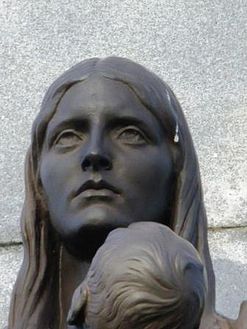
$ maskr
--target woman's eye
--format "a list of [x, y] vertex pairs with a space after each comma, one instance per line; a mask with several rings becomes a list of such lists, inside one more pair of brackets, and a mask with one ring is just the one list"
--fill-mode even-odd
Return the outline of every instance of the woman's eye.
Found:
[[54, 143], [56, 146], [67, 147], [72, 147], [77, 145], [81, 142], [82, 138], [81, 136], [73, 131], [65, 131], [61, 133], [60, 133], [56, 139]]
[[145, 144], [146, 142], [145, 135], [138, 130], [133, 128], [126, 128], [119, 133], [118, 138], [120, 140], [129, 144]]

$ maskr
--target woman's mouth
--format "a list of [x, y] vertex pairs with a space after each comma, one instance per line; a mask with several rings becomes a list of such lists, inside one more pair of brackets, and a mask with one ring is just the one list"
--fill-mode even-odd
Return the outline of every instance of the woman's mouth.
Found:
[[112, 199], [116, 197], [116, 193], [109, 189], [105, 188], [97, 189], [89, 188], [80, 193], [80, 196], [88, 200], [107, 200]]
[[81, 186], [77, 191], [74, 196], [74, 197], [78, 197], [79, 196], [89, 201], [92, 200], [100, 200], [104, 201], [113, 199], [120, 195], [120, 191], [110, 184], [103, 180], [96, 181], [92, 180], [88, 180], [83, 184]]

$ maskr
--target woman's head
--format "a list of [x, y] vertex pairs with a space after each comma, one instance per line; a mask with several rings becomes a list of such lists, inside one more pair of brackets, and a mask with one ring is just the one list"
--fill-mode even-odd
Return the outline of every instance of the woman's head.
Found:
[[[97, 100], [108, 106], [108, 100], [114, 101], [128, 98], [126, 104], [134, 107], [143, 119], [144, 112], [154, 124], [156, 138], [161, 137], [161, 152], [148, 153], [150, 158], [145, 157], [145, 152], [140, 152], [137, 158], [140, 171], [135, 167], [133, 180], [139, 187], [142, 179], [148, 183], [147, 171], [135, 182], [135, 177], [142, 173], [142, 169], [149, 163], [152, 169], [148, 170], [151, 180], [149, 188], [158, 188], [152, 199], [151, 194], [145, 187], [146, 194], [140, 193], [144, 200], [139, 199], [143, 210], [139, 207], [133, 220], [156, 220], [164, 223], [197, 247], [211, 274], [211, 263], [208, 251], [206, 231], [207, 226], [202, 197], [200, 177], [197, 160], [190, 134], [186, 122], [179, 104], [170, 88], [158, 77], [138, 64], [126, 59], [114, 57], [103, 59], [94, 58], [79, 63], [66, 72], [51, 85], [45, 96], [39, 113], [33, 125], [32, 144], [27, 156], [26, 165], [26, 197], [22, 217], [22, 228], [25, 251], [24, 261], [16, 286], [23, 287], [29, 300], [35, 299], [37, 295], [46, 294], [56, 283], [55, 276], [47, 283], [47, 274], [57, 272], [60, 241], [57, 237], [57, 232], [60, 237], [67, 232], [73, 237], [75, 231], [80, 232], [80, 220], [76, 216], [75, 227], [60, 226], [60, 214], [64, 213], [63, 204], [58, 200], [64, 198], [62, 193], [58, 199], [50, 197], [64, 191], [63, 182], [70, 180], [67, 196], [75, 197], [86, 189], [112, 190], [113, 195], [94, 195], [89, 201], [107, 199], [112, 205], [121, 205], [119, 189], [107, 179], [114, 164], [105, 143], [102, 144], [104, 151], [100, 157], [93, 152], [76, 153], [72, 146], [71, 152], [75, 155], [72, 162], [67, 157], [66, 164], [65, 180], [58, 179], [49, 185], [55, 167], [53, 163], [48, 174], [46, 163], [49, 149], [48, 132], [56, 119], [65, 118], [69, 111], [67, 106], [73, 103], [77, 95], [77, 105], [83, 106], [83, 99], [93, 100], [94, 108], [97, 108]], [[143, 137], [143, 131], [129, 130], [110, 135], [112, 123], [103, 127], [109, 136], [121, 137], [121, 149], [126, 147], [126, 138], [136, 141], [130, 147], [134, 155], [134, 149], [146, 148], [139, 143]], [[76, 144], [82, 136], [71, 135], [71, 128], [61, 136], [55, 135], [62, 153], [66, 149], [68, 141]], [[78, 182], [76, 177], [90, 179], [89, 174], [99, 166], [104, 171], [105, 179], [101, 182], [101, 178], [94, 174], [89, 185], [85, 187], [84, 180]], [[101, 208], [90, 210], [88, 219], [98, 224], [97, 216], [102, 216]], [[91, 120], [90, 109], [87, 107], [87, 115], [90, 119], [86, 124], [96, 127], [96, 122], [100, 116], [96, 110], [95, 121]], [[73, 169], [74, 159], [81, 166], [76, 169], [79, 176], [72, 177], [74, 173], [69, 171], [70, 165]], [[22, 305], [24, 313], [32, 312], [36, 304]], [[119, 97], [106, 97], [108, 91], [114, 88]], [[147, 199], [150, 194], [150, 215], [155, 218], [149, 218]], [[85, 201], [77, 198], [74, 209], [78, 209], [77, 205]], [[61, 206], [61, 213], [55, 213], [56, 204]], [[60, 167], [57, 155], [51, 159]], [[104, 234], [114, 227], [106, 222], [108, 226]], [[120, 226], [127, 225], [126, 216]], [[137, 189], [133, 199], [142, 191]], [[153, 141], [148, 146], [148, 150], [152, 149]], [[129, 217], [133, 216], [132, 208], [130, 208]], [[116, 106], [115, 113], [122, 113]], [[102, 143], [96, 132], [95, 138]], [[29, 288], [37, 286], [31, 293]], [[44, 297], [43, 308], [47, 307]], [[132, 156], [132, 164], [137, 165]], [[72, 131], [77, 124], [75, 119]], [[24, 286], [23, 277], [27, 278]], [[129, 208], [127, 203], [123, 210]], [[31, 266], [27, 265], [32, 258]], [[151, 163], [152, 158], [158, 160]], [[101, 93], [102, 98], [96, 98]], [[120, 175], [124, 168], [122, 164]], [[158, 150], [157, 144], [153, 149]], [[94, 93], [94, 86], [98, 93]], [[94, 139], [92, 145], [96, 145]], [[118, 164], [124, 162], [118, 160]], [[40, 275], [36, 278], [38, 271]], [[97, 248], [98, 244], [92, 248]]]
[[[186, 123], [180, 120], [181, 110], [170, 88], [155, 75], [141, 66], [126, 59], [113, 57], [104, 59], [93, 59], [82, 62], [63, 74], [49, 89], [43, 102], [41, 110], [33, 126], [33, 156], [37, 182], [37, 188], [42, 200], [46, 199], [51, 219], [55, 219], [55, 228], [62, 234], [67, 231], [74, 239], [74, 232], [80, 228], [81, 213], [73, 214], [68, 210], [72, 210], [63, 193], [67, 188], [67, 198], [73, 198], [85, 181], [91, 179], [100, 181], [103, 177], [92, 178], [88, 173], [90, 169], [82, 170], [82, 163], [89, 153], [97, 153], [101, 147], [105, 154], [99, 162], [110, 161], [114, 158], [115, 163], [110, 164], [111, 170], [103, 170], [107, 179], [117, 168], [116, 179], [122, 177], [123, 181], [132, 180], [132, 189], [129, 185], [127, 205], [123, 214], [120, 207], [124, 200], [119, 197], [117, 207], [118, 211], [114, 217], [119, 219], [117, 226], [128, 224], [132, 221], [149, 220], [161, 221], [172, 227], [174, 223], [171, 217], [175, 211], [170, 199], [175, 200], [175, 190], [178, 174], [181, 170], [183, 159], [183, 138], [189, 138]], [[119, 128], [135, 126], [139, 129], [143, 121], [154, 134], [147, 144], [156, 146], [157, 153], [153, 152], [154, 148], [137, 145], [128, 148], [134, 152], [122, 152], [122, 159], [110, 155], [115, 151], [107, 146], [104, 138], [99, 141], [101, 145], [97, 145], [95, 138], [99, 138], [85, 130], [94, 129], [93, 124], [100, 120], [103, 127], [109, 131], [109, 125], [119, 125]], [[66, 139], [63, 134], [61, 141], [67, 143], [73, 139], [75, 145], [83, 133], [83, 152], [77, 147], [78, 152], [64, 152], [65, 146], [61, 152], [51, 152], [59, 148], [53, 148], [48, 145], [49, 135], [53, 136], [56, 125], [64, 123], [66, 135]], [[74, 227], [66, 226], [66, 214], [70, 217], [77, 218], [73, 221]], [[88, 215], [94, 217], [100, 216], [100, 211], [95, 210]], [[85, 142], [85, 135], [91, 137], [90, 144]], [[96, 127], [98, 136], [102, 133], [101, 127]], [[132, 174], [131, 163], [135, 164], [136, 168]], [[134, 193], [137, 186], [137, 196], [131, 194], [129, 190]], [[92, 218], [92, 223], [102, 221]], [[142, 122], [138, 125], [131, 118]], [[73, 158], [77, 163], [77, 167], [73, 166]], [[71, 133], [72, 129], [81, 135]], [[105, 119], [100, 112], [104, 111]], [[148, 203], [149, 207], [141, 206]], [[121, 213], [124, 217], [121, 223]], [[59, 168], [63, 169], [59, 175]], [[91, 158], [98, 161], [97, 157]], [[105, 214], [108, 219], [110, 214]], [[121, 168], [121, 160], [124, 165]]]

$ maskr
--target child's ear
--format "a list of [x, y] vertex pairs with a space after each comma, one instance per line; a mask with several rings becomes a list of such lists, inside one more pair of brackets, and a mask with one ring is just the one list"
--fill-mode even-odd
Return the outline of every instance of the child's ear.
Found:
[[88, 294], [88, 289], [86, 281], [84, 280], [78, 287], [75, 291], [73, 295], [71, 304], [70, 309], [68, 313], [67, 319], [67, 323], [70, 325], [76, 325], [80, 326], [84, 323], [85, 315], [84, 313], [87, 302]]

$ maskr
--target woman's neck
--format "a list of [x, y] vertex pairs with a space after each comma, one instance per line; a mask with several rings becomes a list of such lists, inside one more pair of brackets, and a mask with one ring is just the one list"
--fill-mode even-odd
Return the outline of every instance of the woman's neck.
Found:
[[[60, 310], [60, 316], [62, 320], [60, 327], [61, 329], [67, 328], [66, 323], [67, 314], [70, 307], [72, 297], [74, 292], [77, 287], [84, 279], [88, 271], [90, 265], [90, 261], [83, 261], [78, 259], [73, 256], [63, 247], [61, 251], [60, 277], [59, 288]], [[71, 329], [75, 327], [67, 327]]]

